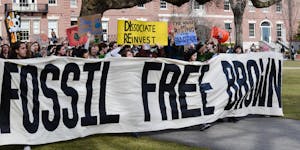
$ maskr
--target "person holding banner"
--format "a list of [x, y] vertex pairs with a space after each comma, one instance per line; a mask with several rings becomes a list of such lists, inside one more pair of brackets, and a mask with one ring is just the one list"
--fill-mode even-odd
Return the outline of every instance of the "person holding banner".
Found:
[[43, 57], [42, 56], [40, 53], [41, 47], [40, 49], [40, 44], [39, 43], [35, 41], [35, 42], [32, 43], [30, 47], [31, 52], [33, 57], [35, 58], [39, 57]]
[[131, 50], [131, 46], [129, 45], [124, 45], [122, 49], [120, 50], [119, 54], [123, 57], [133, 57], [133, 52]]
[[198, 55], [198, 59], [196, 60], [203, 62], [208, 60], [214, 56], [216, 51], [217, 47], [214, 41], [212, 40], [214, 39], [211, 39], [203, 45], [199, 44], [198, 43], [197, 49], [199, 54]]
[[31, 53], [30, 52], [27, 48], [27, 45], [23, 42], [18, 41], [18, 42], [12, 45], [12, 49], [11, 54], [9, 57], [11, 59], [24, 59], [29, 58], [31, 57]]
[[97, 59], [99, 58], [98, 53], [99, 53], [99, 49], [100, 49], [98, 44], [97, 43], [93, 43], [91, 47], [89, 49], [89, 54], [88, 58]]
[[101, 58], [105, 58], [105, 56], [109, 48], [108, 45], [103, 42], [99, 44], [99, 56], [98, 56], [101, 60]]
[[66, 56], [66, 51], [64, 46], [62, 45], [57, 45], [56, 48], [55, 55], [58, 56]]

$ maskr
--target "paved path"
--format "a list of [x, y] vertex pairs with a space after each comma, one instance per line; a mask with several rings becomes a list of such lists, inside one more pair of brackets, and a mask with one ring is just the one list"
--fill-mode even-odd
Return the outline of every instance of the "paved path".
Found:
[[175, 130], [171, 130], [148, 133], [143, 133], [155, 139], [175, 142], [187, 145], [200, 147], [204, 148], [208, 148], [214, 150], [300, 150], [300, 121], [279, 118], [275, 117], [267, 118], [261, 117], [263, 118], [246, 118], [234, 123], [225, 122], [216, 124], [204, 131], [200, 131], [198, 126], [183, 129]]
[[283, 69], [296, 70], [300, 69], [300, 67], [283, 67]]

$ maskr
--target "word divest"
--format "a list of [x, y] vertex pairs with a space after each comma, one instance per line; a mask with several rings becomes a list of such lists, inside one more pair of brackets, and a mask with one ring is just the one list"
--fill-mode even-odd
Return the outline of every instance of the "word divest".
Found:
[[281, 100], [282, 66], [283, 59], [281, 53], [269, 52], [262, 53], [240, 54], [221, 54], [206, 62], [188, 62], [164, 58], [128, 58], [86, 59], [50, 56], [52, 57], [21, 60], [10, 60], [0, 59], [0, 75], [2, 79], [0, 83], [0, 145], [21, 144], [35, 145], [68, 140], [95, 134], [108, 133], [142, 132], [181, 128], [200, 124], [213, 122], [220, 118], [231, 117], [240, 117], [252, 114], [279, 116], [283, 115]]

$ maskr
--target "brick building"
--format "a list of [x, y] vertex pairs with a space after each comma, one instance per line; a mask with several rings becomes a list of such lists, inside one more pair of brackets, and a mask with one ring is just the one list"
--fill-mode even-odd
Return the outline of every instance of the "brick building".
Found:
[[[168, 21], [172, 19], [180, 19], [187, 18], [195, 20], [196, 25], [200, 28], [203, 27], [211, 28], [213, 26], [217, 26], [224, 29], [232, 28], [231, 35], [231, 41], [234, 42], [234, 17], [228, 0], [220, 0], [219, 3], [207, 3], [204, 5], [200, 5], [193, 0], [180, 7], [175, 6], [160, 0], [153, 0], [152, 2], [137, 6], [132, 8], [119, 10], [109, 10], [105, 12], [102, 19], [106, 25], [105, 26], [110, 39], [115, 40], [117, 32], [117, 20], [120, 19], [139, 20], [150, 21]], [[245, 10], [243, 22], [243, 38], [244, 42], [243, 44], [245, 48], [249, 48], [252, 43], [259, 45], [259, 41], [265, 41], [270, 44], [270, 46], [279, 48], [279, 45], [275, 44], [277, 40], [281, 40], [286, 45], [288, 45], [289, 37], [289, 17], [288, 0], [282, 0], [282, 2], [267, 8], [259, 9], [254, 7], [250, 0], [249, 1]], [[300, 5], [297, 1], [291, 0], [293, 9], [291, 20], [292, 20], [293, 35], [296, 34], [297, 29], [300, 18], [297, 9]], [[204, 36], [197, 35], [203, 39]]]
[[6, 30], [4, 22], [5, 18], [5, 13], [8, 11], [18, 11], [21, 16], [21, 39], [25, 41], [30, 41], [31, 35], [36, 34], [47, 34], [50, 38], [51, 29], [53, 29], [59, 37], [66, 37], [66, 28], [67, 28], [74, 24], [77, 24], [77, 20], [80, 12], [81, 4], [81, 0], [69, 0], [71, 1], [65, 0], [0, 0], [0, 34], [5, 40], [6, 36]]
[[[172, 5], [161, 0], [154, 0], [146, 4], [142, 4], [132, 8], [117, 10], [109, 10], [104, 13], [102, 21], [104, 36], [103, 34], [104, 40], [116, 40], [117, 28], [117, 20], [120, 19], [136, 20], [151, 21], [167, 21], [174, 19], [191, 18], [195, 20], [199, 30], [203, 27], [207, 27], [208, 29], [213, 26], [217, 26], [224, 29], [233, 28], [231, 32], [231, 41], [234, 42], [234, 37], [232, 33], [234, 32], [233, 18], [233, 14], [230, 8], [229, 0], [220, 0], [219, 3], [208, 3], [204, 5], [200, 5], [196, 2], [194, 0], [179, 7]], [[30, 35], [37, 34], [47, 34], [49, 37], [52, 28], [60, 38], [66, 38], [66, 28], [77, 23], [78, 18], [81, 6], [81, 0], [24, 0], [0, 0], [0, 35], [5, 38], [6, 36], [6, 32], [4, 22], [5, 16], [5, 12], [11, 10], [20, 11], [22, 20], [21, 24], [22, 32], [22, 40], [30, 40]], [[300, 4], [294, 0], [290, 0], [294, 2], [291, 8], [288, 9], [288, 0], [282, 0], [282, 3], [279, 3], [268, 8], [258, 9], [254, 7], [250, 1], [246, 7], [244, 15], [243, 26], [243, 32], [244, 48], [248, 47], [253, 43], [258, 44], [258, 41], [265, 41], [272, 44], [279, 39], [286, 43], [289, 41], [289, 33], [296, 34], [300, 16], [297, 9]], [[290, 33], [289, 20], [292, 20], [292, 31]], [[292, 17], [289, 18], [289, 10], [292, 10]]]

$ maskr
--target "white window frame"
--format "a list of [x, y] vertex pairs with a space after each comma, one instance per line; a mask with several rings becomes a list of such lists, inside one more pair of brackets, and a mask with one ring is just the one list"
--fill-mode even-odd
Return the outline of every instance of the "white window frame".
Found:
[[137, 7], [139, 9], [145, 9], [145, 7], [146, 9], [145, 4], [138, 4]]
[[193, 1], [193, 10], [204, 10], [204, 5], [200, 5], [197, 1], [193, 0], [192, 3]]
[[266, 8], [262, 8], [262, 12], [264, 13], [268, 13], [270, 9], [270, 7], [264, 7]]
[[70, 8], [77, 8], [78, 6], [77, 7], [78, 3], [77, 0], [70, 0]]
[[[59, 32], [58, 27], [59, 29], [58, 24], [58, 20], [54, 19], [49, 19], [51, 20], [48, 20], [48, 37], [51, 38], [51, 29], [54, 29], [54, 31], [57, 37], [59, 37], [59, 35], [58, 30]], [[53, 21], [54, 22], [56, 22], [56, 26], [55, 24], [56, 27], [51, 26], [51, 28], [49, 23]]]
[[168, 9], [167, 4], [167, 2], [162, 0], [160, 0], [160, 9], [163, 10], [167, 10]]
[[[275, 6], [276, 8], [276, 13], [282, 13], [282, 3], [281, 2], [277, 2]], [[278, 9], [279, 9], [279, 10], [278, 11]]]
[[[255, 34], [256, 36], [255, 31], [256, 27], [255, 29], [256, 23], [252, 22], [249, 22], [248, 25], [248, 32], [249, 36], [248, 34], [249, 38], [255, 38]], [[253, 29], [250, 29], [250, 25], [253, 25]], [[253, 32], [253, 35], [251, 35], [251, 32]], [[254, 31], [251, 31], [252, 30]]]
[[109, 21], [103, 21], [102, 19], [102, 29], [103, 33], [102, 38], [103, 36], [103, 41], [108, 41], [108, 34], [109, 36], [108, 32], [109, 30], [108, 31], [109, 27], [108, 29], [109, 23]]
[[[20, 40], [23, 41], [29, 41], [30, 29], [30, 20], [28, 19], [24, 20], [26, 19], [22, 20], [21, 21], [21, 33], [23, 31], [27, 32], [26, 31], [28, 32], [28, 37], [23, 39], [23, 37], [27, 37], [26, 36], [22, 36], [21, 34]], [[24, 22], [27, 22], [29, 24], [25, 26], [24, 26]], [[22, 25], [23, 23], [23, 27]]]
[[[32, 28], [32, 33], [35, 34], [40, 34], [40, 20], [33, 20], [32, 25], [33, 23]], [[38, 25], [36, 29], [34, 28], [36, 27], [35, 23], [39, 24]]]
[[76, 21], [78, 25], [78, 17], [72, 16], [71, 17], [70, 22], [71, 20], [70, 24], [70, 26], [72, 21]]
[[[224, 0], [224, 4], [223, 8], [224, 6], [224, 11], [227, 12], [229, 12], [231, 7], [230, 4], [229, 0]], [[229, 10], [225, 9], [225, 4], [227, 8], [227, 3], [228, 5], [228, 9]]]
[[0, 26], [0, 35], [3, 39], [2, 30], [2, 23], [3, 21], [1, 16], [0, 18], [0, 23], [1, 21]]
[[[48, 5], [51, 6], [57, 6], [57, 0], [48, 0]], [[55, 1], [55, 3], [50, 3], [50, 1]]]
[[[281, 23], [277, 23], [276, 26], [276, 34], [277, 38], [281, 38], [282, 40], [283, 36], [283, 24]], [[278, 33], [280, 32], [280, 37]], [[281, 27], [278, 26], [279, 24], [280, 26]]]

